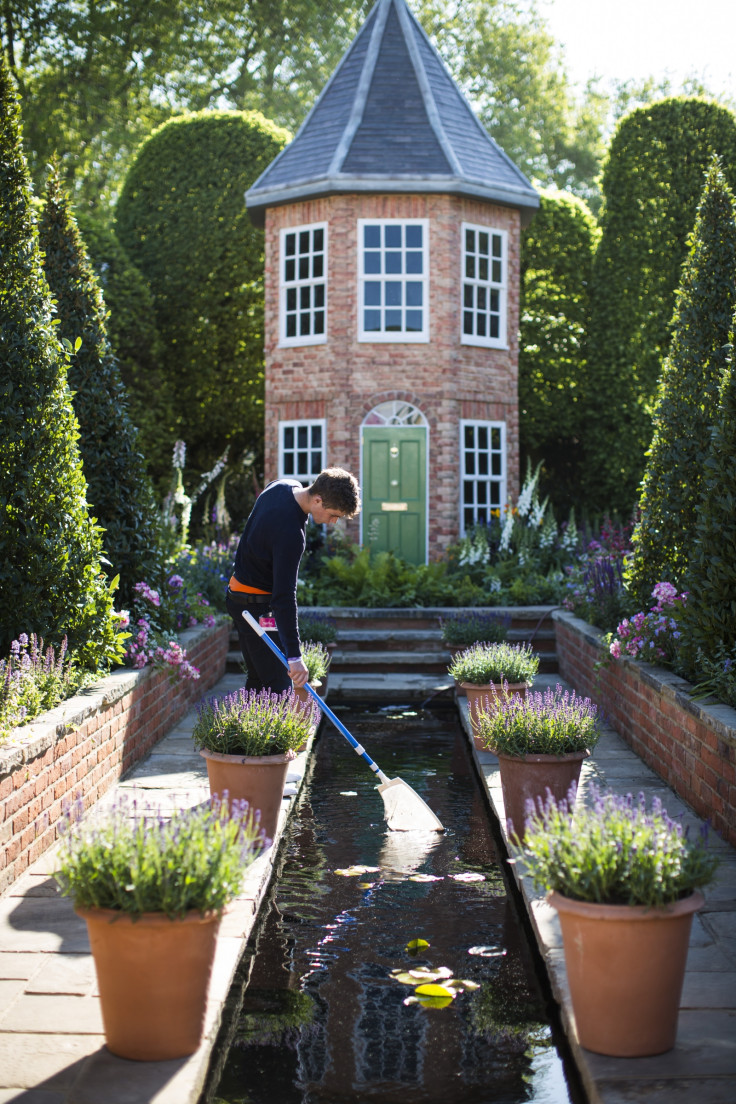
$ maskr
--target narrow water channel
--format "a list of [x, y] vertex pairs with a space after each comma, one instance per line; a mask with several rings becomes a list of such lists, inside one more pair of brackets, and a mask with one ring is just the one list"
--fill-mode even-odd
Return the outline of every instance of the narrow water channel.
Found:
[[[330, 724], [323, 724], [311, 773], [291, 825], [271, 903], [246, 952], [231, 999], [238, 1008], [223, 1032], [229, 1037], [204, 1098], [211, 1104], [402, 1104], [518, 1104], [580, 1104], [579, 1090], [570, 1089], [555, 1044], [533, 959], [513, 901], [506, 892], [483, 795], [455, 711], [396, 708], [359, 712], [340, 709], [340, 717], [390, 777], [399, 775], [421, 794], [444, 823], [445, 834], [389, 833], [383, 821], [383, 807], [372, 776]], [[445, 970], [474, 985], [441, 1008], [405, 1002], [416, 990], [393, 975], [419, 969]], [[406, 946], [419, 938], [429, 944], [411, 955]]]

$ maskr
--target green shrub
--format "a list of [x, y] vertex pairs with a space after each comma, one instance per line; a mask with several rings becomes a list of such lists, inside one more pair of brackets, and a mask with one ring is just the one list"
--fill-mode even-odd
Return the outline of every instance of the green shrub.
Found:
[[0, 427], [0, 590], [5, 598], [0, 605], [0, 654], [6, 654], [21, 632], [37, 634], [56, 646], [67, 635], [70, 649], [82, 665], [97, 669], [121, 654], [110, 587], [101, 570], [102, 547], [99, 528], [88, 515], [86, 488], [78, 446], [78, 428], [67, 380], [68, 359], [53, 324], [51, 299], [44, 275], [32, 211], [27, 171], [21, 148], [19, 109], [4, 59], [0, 58], [0, 398], [4, 411]]
[[625, 518], [630, 516], [644, 468], [645, 453], [652, 439], [652, 410], [662, 363], [670, 347], [675, 296], [702, 192], [703, 178], [714, 152], [720, 154], [729, 185], [736, 186], [736, 117], [726, 107], [699, 99], [671, 98], [637, 109], [622, 120], [613, 138], [602, 178], [604, 205], [601, 220], [602, 237], [596, 253], [591, 286], [590, 361], [591, 386], [586, 403], [587, 432], [581, 474], [584, 501], [602, 502]]
[[44, 269], [56, 306], [60, 336], [73, 345], [81, 338], [81, 343], [70, 361], [69, 380], [80, 431], [80, 448], [91, 507], [104, 532], [103, 539], [110, 576], [119, 575], [119, 602], [127, 606], [133, 598], [133, 586], [143, 579], [158, 585], [164, 569], [158, 513], [140, 449], [137, 432], [129, 417], [126, 393], [107, 337], [105, 305], [74, 218], [67, 195], [62, 191], [57, 170], [53, 167], [47, 182], [45, 204], [39, 228], [39, 244], [44, 253]]
[[[116, 231], [129, 257], [145, 278], [153, 294], [157, 325], [163, 344], [162, 370], [165, 387], [171, 395], [175, 424], [173, 435], [165, 443], [168, 452], [178, 438], [187, 442], [188, 456], [187, 486], [197, 483], [201, 473], [210, 470], [226, 446], [230, 445], [230, 470], [241, 473], [243, 453], [261, 451], [264, 377], [263, 231], [254, 226], [245, 208], [244, 193], [287, 142], [289, 134], [256, 112], [203, 112], [177, 117], [160, 126], [141, 146], [128, 172], [116, 208]], [[172, 432], [164, 425], [162, 435]]]
[[592, 506], [580, 498], [580, 450], [588, 432], [584, 400], [587, 388], [593, 385], [590, 379], [587, 352], [590, 282], [594, 253], [599, 235], [595, 220], [583, 201], [566, 192], [542, 191], [539, 208], [528, 228], [522, 233], [519, 356], [519, 426], [521, 454], [535, 466], [542, 461], [540, 483], [558, 511], [568, 512], [571, 507]]
[[309, 673], [308, 681], [313, 684], [324, 679], [329, 667], [331, 658], [328, 651], [321, 643], [312, 641], [303, 641], [301, 649], [301, 655]]
[[680, 283], [673, 323], [674, 331], [670, 352], [664, 363], [654, 418], [654, 433], [640, 496], [640, 520], [633, 533], [633, 556], [628, 560], [626, 574], [629, 590], [643, 605], [657, 582], [666, 580], [681, 590], [686, 576], [707, 457], [711, 446], [710, 429], [715, 420], [721, 379], [726, 363], [729, 334], [736, 297], [736, 210], [733, 197], [715, 157], [708, 173]]
[[157, 328], [152, 294], [141, 274], [128, 257], [112, 227], [86, 211], [76, 210], [75, 216], [109, 315], [106, 320], [107, 334], [126, 390], [131, 420], [138, 430], [140, 447], [156, 488], [162, 491], [170, 473], [170, 453], [168, 441], [175, 437], [175, 421], [172, 405], [173, 395], [166, 383], [162, 368], [163, 345]]
[[734, 583], [734, 566], [736, 562], [736, 374], [732, 336], [729, 362], [723, 375], [719, 403], [703, 473], [703, 492], [692, 539], [689, 567], [685, 582], [689, 594], [682, 621], [681, 653], [690, 672], [697, 678], [715, 679], [715, 685], [734, 692], [734, 667], [736, 663], [736, 587]]
[[510, 684], [533, 683], [539, 667], [539, 658], [528, 644], [511, 645], [505, 642], [490, 644], [478, 643], [459, 653], [454, 657], [449, 667], [449, 674], [458, 681], [478, 685], [499, 684], [506, 682]]

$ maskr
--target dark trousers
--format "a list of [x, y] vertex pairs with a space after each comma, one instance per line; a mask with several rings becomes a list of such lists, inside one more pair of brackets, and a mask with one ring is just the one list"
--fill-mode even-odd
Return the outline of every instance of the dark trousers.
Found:
[[[247, 690], [259, 691], [265, 688], [279, 694], [293, 687], [287, 669], [241, 615], [246, 608], [257, 621], [260, 616], [270, 615], [270, 598], [266, 596], [255, 596], [227, 590], [226, 607], [236, 628], [247, 674], [245, 686]], [[278, 633], [274, 630], [270, 634], [272, 640], [283, 650]]]

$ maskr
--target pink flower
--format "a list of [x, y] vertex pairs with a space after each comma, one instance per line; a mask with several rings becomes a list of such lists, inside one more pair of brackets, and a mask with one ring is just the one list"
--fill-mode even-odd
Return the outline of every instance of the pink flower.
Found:
[[615, 658], [619, 658], [621, 655], [621, 644], [619, 640], [613, 640], [610, 645], [610, 654]]

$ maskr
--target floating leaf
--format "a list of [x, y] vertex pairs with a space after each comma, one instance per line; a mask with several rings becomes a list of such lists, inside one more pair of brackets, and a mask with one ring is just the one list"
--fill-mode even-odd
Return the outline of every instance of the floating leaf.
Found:
[[357, 791], [341, 791], [339, 796], [357, 796]]
[[410, 941], [405, 948], [408, 953], [413, 956], [417, 955], [419, 951], [429, 947], [430, 945], [425, 939], [417, 938]]
[[442, 876], [434, 876], [420, 873], [409, 876], [408, 880], [416, 882], [427, 883], [442, 880]]
[[392, 971], [392, 977], [396, 980], [403, 984], [410, 984], [415, 986], [420, 982], [429, 982], [452, 977], [452, 972], [449, 968], [441, 967], [435, 969], [422, 967], [406, 971], [399, 969]]
[[416, 986], [416, 979], [409, 973], [400, 971], [400, 972], [391, 973], [394, 980], [403, 984]]
[[454, 999], [456, 994], [451, 990], [444, 986], [435, 984], [424, 984], [417, 987], [415, 991], [415, 996], [420, 997], [447, 998]]
[[451, 874], [450, 877], [459, 881], [470, 882], [485, 881], [485, 875], [475, 872], [467, 871], [459, 874]]
[[451, 1004], [453, 999], [451, 996], [445, 997], [436, 997], [426, 996], [418, 997], [413, 995], [404, 999], [403, 1004], [408, 1005], [418, 1004], [426, 1008], [434, 1008], [439, 1009], [444, 1008]]
[[469, 954], [484, 957], [501, 957], [506, 955], [506, 950], [498, 945], [478, 945], [471, 947], [468, 951]]
[[362, 882], [358, 884], [359, 888], [366, 889], [373, 888], [376, 883], [372, 882]]
[[480, 988], [479, 984], [470, 980], [460, 979], [447, 980], [446, 984], [447, 988], [456, 990], [457, 991], [469, 991], [476, 990]]
[[350, 867], [337, 869], [334, 872], [335, 874], [348, 877], [377, 872], [380, 870], [380, 867], [361, 865], [355, 865]]

